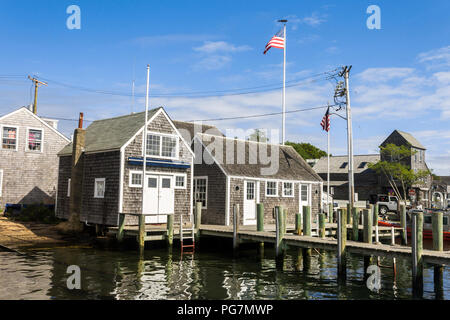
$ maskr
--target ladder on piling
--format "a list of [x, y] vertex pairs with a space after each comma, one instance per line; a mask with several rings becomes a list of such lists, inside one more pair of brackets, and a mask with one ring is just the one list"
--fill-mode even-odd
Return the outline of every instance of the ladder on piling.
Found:
[[194, 225], [195, 224], [191, 223], [191, 227], [184, 227], [183, 222], [182, 215], [180, 215], [180, 237], [181, 255], [185, 254], [183, 253], [190, 254], [194, 254], [195, 248], [195, 236]]

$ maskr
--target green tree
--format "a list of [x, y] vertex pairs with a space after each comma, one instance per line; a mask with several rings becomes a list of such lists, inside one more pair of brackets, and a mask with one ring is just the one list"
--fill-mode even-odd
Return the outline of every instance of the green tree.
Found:
[[309, 143], [300, 143], [290, 142], [288, 141], [284, 144], [291, 146], [305, 159], [317, 159], [328, 155], [326, 152], [320, 149]]
[[[407, 161], [416, 151], [413, 151], [406, 146], [398, 146], [394, 144], [388, 144], [385, 146], [380, 148], [381, 155], [383, 160], [373, 164], [369, 164], [369, 168], [386, 177], [390, 185], [399, 199], [404, 201], [406, 206], [407, 192], [406, 190], [417, 184], [425, 184], [424, 179], [432, 173], [428, 170], [419, 170], [415, 171], [411, 169]], [[403, 190], [403, 194], [402, 195], [398, 187], [401, 186]]]
[[251, 134], [249, 136], [247, 140], [259, 142], [268, 142], [269, 140], [266, 135], [266, 132], [263, 130], [258, 129], [254, 129], [254, 132]]

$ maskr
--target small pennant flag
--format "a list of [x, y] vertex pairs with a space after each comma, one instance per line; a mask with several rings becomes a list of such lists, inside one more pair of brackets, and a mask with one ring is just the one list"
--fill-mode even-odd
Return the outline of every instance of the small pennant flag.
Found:
[[330, 129], [330, 115], [329, 111], [330, 107], [328, 107], [326, 112], [321, 122], [322, 129], [328, 132]]
[[283, 28], [278, 32], [276, 33], [266, 45], [264, 52], [265, 55], [266, 53], [271, 47], [283, 49], [285, 48], [285, 41], [284, 28]]

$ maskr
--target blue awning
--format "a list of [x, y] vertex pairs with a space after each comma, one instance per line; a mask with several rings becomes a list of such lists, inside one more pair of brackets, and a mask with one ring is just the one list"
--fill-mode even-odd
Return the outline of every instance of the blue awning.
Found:
[[[146, 158], [146, 166], [165, 167], [175, 168], [186, 169], [190, 168], [191, 165], [188, 163], [180, 161], [176, 161], [164, 159], [160, 159]], [[128, 157], [128, 162], [129, 164], [142, 166], [143, 162], [143, 157]]]

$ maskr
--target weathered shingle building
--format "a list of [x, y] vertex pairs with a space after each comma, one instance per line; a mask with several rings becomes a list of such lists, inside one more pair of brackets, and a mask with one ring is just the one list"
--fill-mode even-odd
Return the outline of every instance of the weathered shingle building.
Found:
[[2, 209], [7, 204], [54, 204], [56, 196], [58, 171], [58, 159], [57, 154], [70, 140], [57, 130], [57, 120], [45, 119], [36, 115], [23, 106], [17, 110], [0, 117], [1, 144], [0, 169], [0, 205]]
[[[68, 219], [72, 213], [78, 214], [81, 222], [100, 225], [113, 226], [118, 224], [119, 213], [131, 213], [138, 214], [142, 212], [142, 196], [143, 136], [145, 112], [95, 121], [86, 130], [77, 129], [73, 143], [66, 146], [59, 154], [60, 162], [58, 186], [58, 204], [55, 212], [58, 217]], [[163, 108], [149, 110], [147, 126], [148, 130], [146, 150], [147, 159], [144, 186], [144, 213], [152, 215], [145, 218], [147, 223], [166, 223], [167, 214], [186, 215], [187, 220], [192, 212], [192, 178], [193, 152]], [[138, 221], [131, 216], [127, 216], [126, 224], [134, 224]]]
[[201, 201], [203, 205], [202, 222], [209, 224], [231, 225], [233, 221], [232, 205], [239, 204], [240, 210], [240, 224], [247, 225], [256, 225], [256, 203], [264, 204], [265, 223], [274, 223], [273, 208], [280, 205], [288, 210], [288, 222], [293, 224], [295, 214], [302, 212], [304, 206], [310, 205], [313, 217], [319, 212], [321, 204], [322, 180], [306, 162], [292, 147], [288, 146], [228, 138], [220, 135], [202, 134], [197, 134], [193, 143], [193, 149], [195, 153], [194, 180], [194, 201]]

